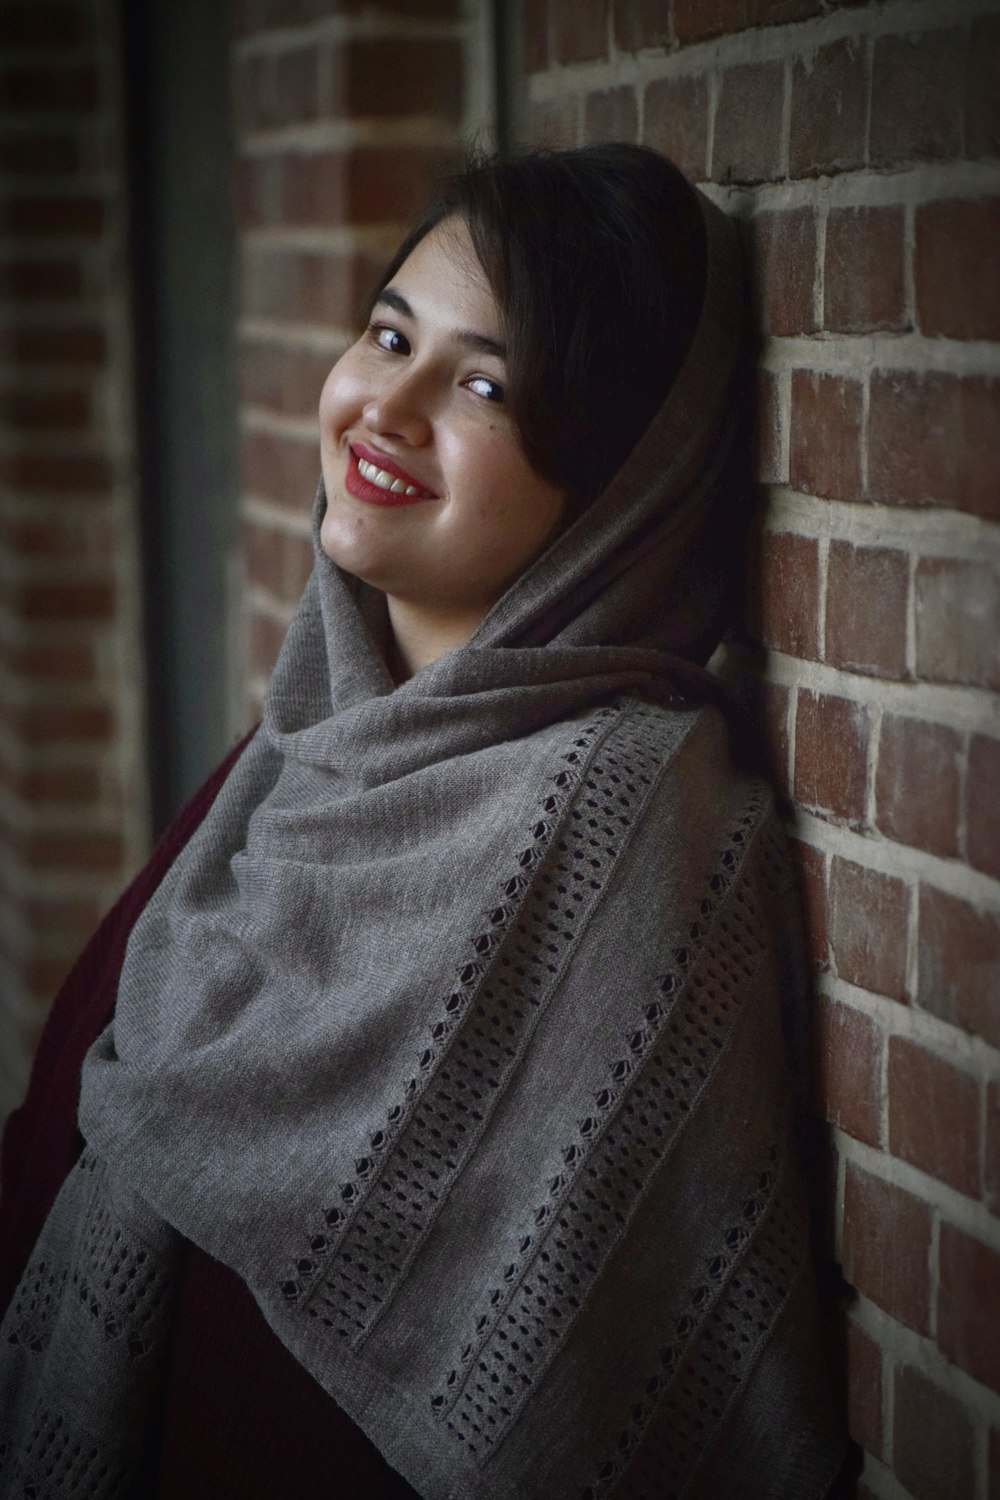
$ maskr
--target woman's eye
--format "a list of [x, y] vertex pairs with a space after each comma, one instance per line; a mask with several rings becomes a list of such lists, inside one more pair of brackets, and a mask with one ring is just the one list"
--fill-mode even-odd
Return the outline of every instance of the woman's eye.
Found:
[[486, 377], [478, 376], [472, 378], [468, 383], [468, 388], [481, 397], [491, 402], [503, 402], [505, 398], [505, 389], [499, 382]]
[[401, 354], [406, 354], [410, 352], [410, 346], [408, 340], [397, 330], [387, 325], [372, 324], [368, 330], [377, 346], [389, 352]]

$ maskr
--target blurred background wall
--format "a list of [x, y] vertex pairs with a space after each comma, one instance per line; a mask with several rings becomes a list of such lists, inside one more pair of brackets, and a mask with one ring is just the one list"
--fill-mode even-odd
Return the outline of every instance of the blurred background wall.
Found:
[[62, 971], [177, 805], [257, 714], [268, 674], [309, 567], [308, 518], [318, 472], [315, 401], [368, 281], [463, 139], [576, 144], [617, 136], [661, 147], [746, 227], [761, 328], [759, 524], [750, 570], [751, 611], [727, 665], [758, 684], [766, 765], [782, 799], [807, 894], [817, 987], [815, 1107], [827, 1142], [823, 1252], [840, 1277], [840, 1327], [861, 1497], [994, 1500], [1000, 1495], [1000, 488], [995, 455], [1000, 418], [1000, 13], [988, 0], [383, 0], [234, 0], [217, 5], [0, 0], [0, 1087], [7, 1108], [20, 1096], [33, 1039]]
[[7, 1110], [22, 1091], [27, 1060], [50, 998], [73, 956], [149, 847], [149, 795], [145, 764], [145, 687], [135, 426], [132, 401], [133, 335], [122, 140], [123, 69], [113, 13], [102, 3], [0, 5], [0, 996], [0, 1102]]

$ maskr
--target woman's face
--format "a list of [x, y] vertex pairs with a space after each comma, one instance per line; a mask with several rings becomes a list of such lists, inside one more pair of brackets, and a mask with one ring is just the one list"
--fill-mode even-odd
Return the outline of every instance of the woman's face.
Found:
[[499, 313], [463, 220], [450, 217], [421, 240], [376, 301], [369, 328], [332, 368], [320, 397], [321, 462], [328, 504], [321, 531], [322, 548], [334, 561], [409, 609], [468, 621], [466, 636], [559, 529], [566, 503], [565, 493], [535, 473], [526, 459], [505, 395], [506, 374]]

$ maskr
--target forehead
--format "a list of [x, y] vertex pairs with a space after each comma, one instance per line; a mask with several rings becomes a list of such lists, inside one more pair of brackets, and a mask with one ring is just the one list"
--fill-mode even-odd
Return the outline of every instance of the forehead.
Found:
[[461, 217], [452, 216], [435, 226], [416, 246], [394, 275], [389, 286], [403, 295], [412, 307], [417, 317], [428, 317], [477, 329], [484, 334], [497, 333], [500, 328], [500, 317], [495, 298], [474, 248], [467, 225]]

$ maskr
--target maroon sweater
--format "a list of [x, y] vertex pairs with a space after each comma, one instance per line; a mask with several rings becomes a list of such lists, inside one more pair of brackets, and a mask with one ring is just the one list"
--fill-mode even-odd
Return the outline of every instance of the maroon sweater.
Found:
[[[146, 1492], [163, 1500], [273, 1499], [304, 1500], [411, 1500], [417, 1493], [388, 1466], [375, 1447], [274, 1336], [242, 1281], [230, 1270], [189, 1243], [185, 1249], [166, 1366], [158, 1446]], [[39, 1047], [26, 1100], [7, 1122], [0, 1161], [0, 1314], [5, 1311], [55, 1197], [83, 1145], [76, 1124], [80, 1071], [86, 1049], [111, 1018], [128, 935], [153, 892], [208, 810], [245, 741], [233, 750], [167, 830], [144, 869], [119, 899], [81, 955], [57, 997]]]

